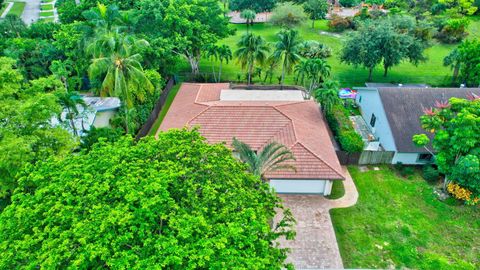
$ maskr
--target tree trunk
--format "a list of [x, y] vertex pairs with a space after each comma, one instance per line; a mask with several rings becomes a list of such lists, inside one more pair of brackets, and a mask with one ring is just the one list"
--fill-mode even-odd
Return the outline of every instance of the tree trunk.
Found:
[[284, 61], [284, 64], [282, 66], [282, 72], [281, 83], [281, 87], [283, 90], [285, 76], [285, 72], [286, 66], [285, 68], [286, 64], [286, 61]]
[[312, 29], [316, 28], [315, 27], [315, 20], [312, 20]]
[[72, 114], [70, 109], [68, 106], [67, 109], [68, 119], [70, 120], [70, 124], [72, 128], [73, 132], [75, 136], [78, 136], [78, 132], [77, 132], [73, 118], [73, 114]]
[[129, 108], [125, 107], [125, 122], [126, 134], [129, 134], [129, 124], [128, 109]]
[[221, 59], [219, 66], [218, 81], [219, 82], [221, 82], [221, 78], [222, 70], [223, 62]]
[[251, 63], [249, 67], [248, 74], [248, 85], [252, 84], [251, 83], [251, 78], [253, 67], [253, 63]]
[[368, 81], [372, 81], [372, 78], [373, 68], [369, 68], [369, 72]]
[[189, 62], [191, 66], [192, 74], [194, 75], [198, 75], [199, 73], [199, 61], [196, 57], [188, 55], [187, 57]]
[[384, 65], [384, 75], [382, 76], [387, 77], [388, 71], [388, 66]]
[[458, 78], [460, 67], [460, 63], [457, 62], [454, 68], [453, 72], [452, 85], [455, 83]]
[[214, 64], [212, 64], [212, 71], [214, 82], [218, 82], [216, 77], [216, 73], [214, 68]]

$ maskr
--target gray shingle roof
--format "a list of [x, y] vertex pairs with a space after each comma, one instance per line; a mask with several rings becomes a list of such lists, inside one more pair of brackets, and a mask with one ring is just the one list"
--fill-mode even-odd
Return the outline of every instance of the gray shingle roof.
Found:
[[398, 152], [413, 153], [420, 152], [424, 152], [413, 144], [412, 139], [413, 135], [426, 132], [421, 127], [419, 118], [424, 114], [423, 109], [433, 107], [436, 101], [446, 101], [452, 97], [465, 98], [470, 92], [480, 96], [480, 88], [396, 88], [378, 88], [379, 93], [390, 125]]

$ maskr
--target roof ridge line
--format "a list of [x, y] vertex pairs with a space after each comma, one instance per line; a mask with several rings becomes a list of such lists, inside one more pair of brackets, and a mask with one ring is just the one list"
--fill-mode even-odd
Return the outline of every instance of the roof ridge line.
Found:
[[286, 101], [285, 103], [276, 105], [272, 105], [272, 107], [280, 107], [284, 106], [295, 105], [300, 103], [304, 103], [310, 100], [303, 100], [301, 101]]
[[299, 144], [303, 147], [309, 152], [323, 162], [331, 169], [337, 173], [340, 176], [344, 179], [345, 179], [345, 176], [343, 176], [343, 173], [340, 173], [334, 168], [326, 161], [321, 157], [316, 154], [312, 151], [305, 145], [301, 142], [296, 142]]

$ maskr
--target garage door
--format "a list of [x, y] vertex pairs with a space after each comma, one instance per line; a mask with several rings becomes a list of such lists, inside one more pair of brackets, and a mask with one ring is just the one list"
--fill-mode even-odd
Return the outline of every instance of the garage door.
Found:
[[291, 179], [287, 180], [272, 179], [270, 182], [270, 186], [274, 188], [277, 193], [286, 193], [307, 194], [324, 194], [326, 184], [326, 180], [293, 180]]

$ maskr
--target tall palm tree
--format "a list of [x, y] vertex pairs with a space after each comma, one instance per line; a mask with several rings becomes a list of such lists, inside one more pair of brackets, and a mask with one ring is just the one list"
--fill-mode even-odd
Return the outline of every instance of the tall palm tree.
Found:
[[341, 101], [338, 95], [339, 93], [339, 87], [338, 82], [334, 81], [326, 81], [322, 84], [322, 88], [318, 88], [315, 92], [314, 95], [315, 99], [321, 106], [323, 112], [328, 113], [332, 112], [333, 107], [341, 103]]
[[234, 138], [232, 144], [234, 150], [239, 156], [242, 161], [248, 165], [249, 171], [265, 180], [264, 174], [280, 170], [291, 170], [296, 171], [296, 168], [292, 165], [285, 162], [296, 160], [292, 152], [284, 145], [274, 142], [267, 144], [258, 154], [248, 145]]
[[267, 60], [266, 64], [266, 68], [264, 80], [264, 84], [269, 78], [269, 83], [271, 84], [275, 69], [278, 67], [278, 60], [273, 57], [269, 57]]
[[262, 37], [250, 33], [242, 36], [240, 40], [237, 44], [238, 48], [235, 52], [235, 55], [243, 68], [247, 67], [248, 71], [248, 84], [251, 84], [251, 79], [255, 63], [262, 64], [264, 63], [267, 57], [267, 54], [270, 50], [270, 48]]
[[[57, 97], [60, 105], [67, 111], [66, 118], [69, 122], [69, 124], [75, 136], [79, 135], [75, 125], [75, 120], [80, 113], [79, 106], [86, 110], [87, 105], [81, 96], [76, 92], [72, 92], [66, 91], [64, 92], [57, 93]], [[64, 121], [60, 115], [59, 120]]]
[[220, 46], [219, 46], [217, 51], [218, 55], [219, 63], [220, 61], [219, 66], [218, 80], [219, 82], [221, 81], [222, 69], [224, 60], [227, 65], [231, 59], [232, 61], [232, 52], [229, 46], [227, 45], [222, 45]]
[[246, 20], [247, 30], [247, 34], [249, 33], [249, 29], [252, 24], [253, 26], [253, 23], [256, 17], [256, 13], [254, 10], [246, 9], [241, 12], [240, 17]]
[[279, 39], [275, 46], [273, 57], [282, 62], [282, 67], [281, 84], [283, 87], [285, 78], [285, 73], [290, 73], [294, 65], [298, 63], [301, 59], [299, 52], [301, 41], [298, 34], [298, 31], [292, 29], [288, 30], [284, 30], [280, 31], [277, 35]]
[[154, 87], [146, 77], [141, 64], [142, 56], [134, 51], [141, 45], [143, 46], [149, 44], [142, 40], [137, 40], [129, 36], [109, 32], [105, 37], [100, 37], [97, 41], [92, 43], [93, 48], [90, 49], [93, 51], [94, 58], [89, 68], [89, 74], [91, 78], [98, 78], [102, 81], [101, 88], [101, 95], [119, 96], [124, 103], [125, 111], [125, 128], [127, 133], [129, 133], [129, 109], [133, 108], [133, 103], [136, 98], [141, 101], [145, 99], [145, 91], [153, 91]]

